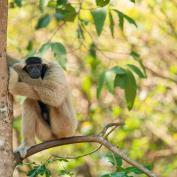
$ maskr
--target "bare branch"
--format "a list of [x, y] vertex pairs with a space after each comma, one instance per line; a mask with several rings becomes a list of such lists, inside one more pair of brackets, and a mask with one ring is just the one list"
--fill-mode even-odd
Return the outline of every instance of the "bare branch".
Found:
[[168, 80], [175, 83], [176, 84], [177, 84], [177, 80], [174, 79], [170, 77], [164, 75], [156, 71], [155, 71], [149, 67], [147, 66], [144, 67], [153, 74], [153, 75], [163, 79]]

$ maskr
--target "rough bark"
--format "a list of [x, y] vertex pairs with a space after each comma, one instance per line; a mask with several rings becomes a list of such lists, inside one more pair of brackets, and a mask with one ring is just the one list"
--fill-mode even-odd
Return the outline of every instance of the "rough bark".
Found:
[[8, 69], [6, 61], [6, 46], [7, 30], [7, 26], [8, 6], [8, 0], [0, 0], [0, 177], [12, 177], [13, 173], [14, 163], [13, 164], [12, 144], [12, 111], [11, 113], [12, 107], [11, 100], [9, 96], [7, 91], [8, 81]]

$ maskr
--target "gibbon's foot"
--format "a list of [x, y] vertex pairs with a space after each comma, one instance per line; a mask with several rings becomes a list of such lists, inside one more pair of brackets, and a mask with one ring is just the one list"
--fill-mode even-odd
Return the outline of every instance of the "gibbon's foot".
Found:
[[17, 148], [14, 152], [16, 153], [20, 153], [20, 155], [22, 158], [26, 158], [25, 157], [27, 154], [27, 150], [30, 149], [30, 146], [29, 146], [22, 144], [18, 147]]

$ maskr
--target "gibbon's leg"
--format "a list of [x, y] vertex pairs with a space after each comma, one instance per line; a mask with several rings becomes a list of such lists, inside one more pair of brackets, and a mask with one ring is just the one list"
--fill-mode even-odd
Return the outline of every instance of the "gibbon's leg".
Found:
[[56, 138], [52, 133], [51, 129], [47, 123], [41, 118], [43, 117], [38, 117], [36, 127], [36, 136], [42, 141], [46, 141], [54, 139], [56, 139]]
[[69, 137], [73, 135], [74, 133], [72, 126], [72, 122], [66, 117], [63, 115], [59, 113], [58, 115], [54, 113], [55, 115], [56, 116], [52, 116], [51, 121], [52, 132], [53, 132], [56, 137], [56, 138], [60, 138]]
[[26, 98], [23, 104], [22, 111], [22, 129], [23, 141], [21, 145], [15, 150], [15, 152], [19, 152], [22, 157], [25, 157], [28, 149], [35, 144], [35, 129], [37, 117], [37, 108], [36, 110], [37, 103], [36, 101], [28, 98]]
[[51, 127], [52, 131], [58, 139], [59, 138], [74, 136], [72, 135], [75, 133], [77, 126], [77, 121], [75, 117], [75, 114], [71, 106], [70, 100], [68, 97], [64, 102], [62, 106], [59, 109], [51, 108], [50, 114], [51, 116]]
[[32, 99], [26, 98], [23, 104], [22, 115], [22, 127], [23, 141], [21, 145], [16, 149], [16, 152], [19, 152], [22, 157], [25, 157], [28, 149], [32, 146], [35, 145], [35, 135], [37, 135], [40, 137], [38, 138], [44, 139], [44, 137], [48, 140], [53, 138], [52, 135], [50, 128], [45, 125], [45, 124], [40, 116], [40, 112], [38, 103], [37, 101]]
[[23, 141], [21, 145], [15, 150], [15, 152], [19, 152], [21, 156], [21, 157], [25, 157], [28, 149], [35, 144], [35, 131], [36, 117], [37, 113], [36, 115], [35, 103], [34, 100], [27, 98], [24, 101], [22, 111], [22, 129]]

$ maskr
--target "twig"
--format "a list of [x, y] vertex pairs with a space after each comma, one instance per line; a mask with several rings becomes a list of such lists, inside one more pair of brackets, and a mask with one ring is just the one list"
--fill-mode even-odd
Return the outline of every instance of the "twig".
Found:
[[177, 80], [174, 79], [170, 77], [163, 75], [162, 74], [157, 72], [146, 66], [144, 67], [154, 75], [160, 78], [174, 82], [176, 84], [177, 84]]
[[57, 155], [53, 155], [49, 158], [55, 157], [53, 158], [66, 159], [78, 159], [92, 154], [100, 150], [102, 146], [103, 145], [99, 145], [99, 147], [88, 153], [82, 155], [74, 156], [61, 156]]
[[148, 158], [156, 160], [156, 159], [161, 158], [170, 158], [168, 157], [177, 155], [177, 149], [164, 149], [154, 152], [150, 153], [146, 156], [148, 156]]
[[[125, 124], [122, 122], [119, 123], [111, 123], [107, 125], [104, 127], [103, 131], [102, 131], [97, 135], [103, 136], [106, 140], [108, 136], [117, 128], [119, 128], [117, 127]], [[58, 158], [63, 159], [61, 158], [68, 159], [78, 159], [92, 154], [100, 150], [103, 145], [100, 145], [100, 146], [88, 153], [82, 155], [76, 156], [64, 156], [52, 155], [49, 159], [53, 157], [56, 158]], [[111, 127], [113, 127], [109, 132], [107, 133], [106, 134], [107, 130]], [[116, 126], [114, 127], [112, 126]]]
[[[81, 143], [88, 142], [98, 143], [101, 145], [97, 150], [96, 148], [95, 152], [101, 148], [101, 146], [105, 146], [108, 149], [114, 153], [118, 155], [124, 160], [128, 163], [134, 166], [150, 177], [156, 177], [156, 175], [149, 170], [145, 168], [145, 167], [133, 160], [132, 160], [127, 156], [120, 150], [115, 146], [111, 144], [108, 140], [101, 136], [99, 135], [105, 135], [106, 131], [111, 127], [117, 127], [120, 125], [122, 125], [122, 123], [113, 123], [106, 125], [102, 131], [98, 135], [88, 136], [77, 136], [59, 139], [48, 141], [34, 146], [29, 149], [25, 158], [26, 158], [41, 151], [54, 147], [59, 146], [71, 144]], [[14, 153], [14, 155], [16, 163], [18, 163], [25, 159], [23, 158], [21, 158], [19, 153]], [[111, 131], [112, 133], [112, 130]]]
[[103, 129], [98, 135], [100, 136], [104, 136], [109, 128], [112, 127], [116, 127], [124, 125], [124, 122], [119, 122], [115, 123], [110, 123], [106, 125]]

